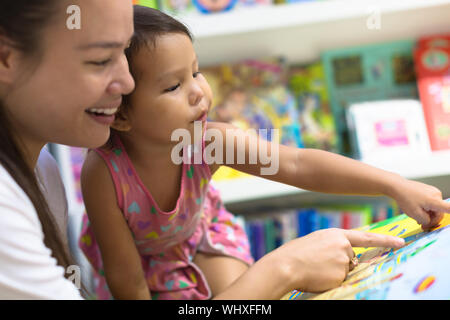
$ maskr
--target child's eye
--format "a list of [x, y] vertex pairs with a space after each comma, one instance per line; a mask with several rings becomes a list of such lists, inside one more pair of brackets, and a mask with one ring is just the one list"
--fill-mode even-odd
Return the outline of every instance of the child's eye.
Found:
[[193, 75], [194, 79], [195, 78], [200, 74], [202, 73], [199, 71], [197, 73], [196, 71]]
[[171, 87], [164, 90], [164, 92], [172, 92], [176, 90], [180, 86], [179, 82], [177, 85]]

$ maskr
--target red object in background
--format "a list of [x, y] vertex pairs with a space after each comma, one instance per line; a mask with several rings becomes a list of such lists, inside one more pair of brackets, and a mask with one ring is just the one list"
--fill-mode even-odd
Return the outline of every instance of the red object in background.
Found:
[[440, 47], [450, 47], [450, 34], [446, 35], [435, 35], [431, 36], [423, 37], [418, 40], [417, 45], [419, 47], [435, 47], [433, 48]]
[[[432, 151], [450, 149], [450, 41], [448, 47], [444, 42], [433, 42], [433, 37], [428, 37], [419, 40], [418, 45], [414, 53], [414, 57], [418, 88], [422, 104]], [[442, 35], [434, 39], [446, 39]], [[450, 40], [450, 35], [446, 38]], [[442, 45], [435, 45], [440, 43]]]
[[343, 229], [351, 229], [351, 214], [347, 212], [343, 212], [342, 217], [342, 219], [341, 224]]

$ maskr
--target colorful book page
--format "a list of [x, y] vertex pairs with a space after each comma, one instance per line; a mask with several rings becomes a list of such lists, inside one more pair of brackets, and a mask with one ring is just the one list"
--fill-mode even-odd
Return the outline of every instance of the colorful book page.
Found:
[[365, 231], [398, 236], [405, 239], [406, 245], [401, 249], [383, 248], [353, 248], [359, 260], [359, 265], [350, 272], [341, 286], [319, 294], [307, 293], [296, 290], [285, 295], [282, 299], [286, 300], [325, 299], [348, 299], [367, 300], [374, 299], [378, 300], [391, 299], [450, 299], [450, 277], [448, 271], [450, 264], [450, 253], [447, 249], [450, 245], [450, 215], [446, 213], [438, 226], [429, 231], [425, 231], [412, 219], [404, 215], [405, 214], [358, 229]]

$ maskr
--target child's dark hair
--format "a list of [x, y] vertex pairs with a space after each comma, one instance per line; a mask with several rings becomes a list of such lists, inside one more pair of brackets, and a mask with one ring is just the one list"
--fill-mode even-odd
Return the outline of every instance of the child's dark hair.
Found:
[[[126, 56], [130, 67], [130, 72], [137, 83], [139, 79], [136, 70], [133, 70], [133, 60], [136, 55], [143, 47], [151, 50], [155, 48], [158, 37], [168, 34], [177, 33], [187, 35], [193, 42], [193, 36], [185, 25], [168, 15], [156, 9], [138, 5], [134, 5], [134, 34], [131, 40], [130, 46], [125, 51]], [[123, 102], [116, 117], [121, 117], [121, 113], [130, 107], [129, 101], [130, 95], [123, 96]], [[112, 131], [116, 131], [113, 128]]]
[[130, 47], [125, 51], [130, 67], [130, 71], [136, 81], [136, 75], [132, 68], [134, 56], [144, 47], [148, 49], [155, 49], [157, 38], [166, 34], [177, 33], [184, 34], [193, 40], [191, 33], [185, 25], [168, 15], [158, 10], [143, 6], [135, 5], [134, 8], [134, 34], [131, 40]]
[[158, 37], [165, 34], [176, 33], [181, 33], [187, 35], [192, 41], [193, 39], [191, 33], [185, 25], [168, 15], [158, 10], [143, 6], [135, 5], [134, 8], [134, 34], [132, 38], [130, 47], [126, 51], [127, 58], [132, 59], [133, 54], [137, 53], [144, 45], [150, 48], [154, 48]]

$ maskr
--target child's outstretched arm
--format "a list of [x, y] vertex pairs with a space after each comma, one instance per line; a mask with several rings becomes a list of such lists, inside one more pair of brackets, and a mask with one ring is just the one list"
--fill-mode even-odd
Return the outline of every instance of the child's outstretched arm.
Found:
[[[397, 174], [391, 173], [368, 165], [356, 160], [321, 150], [295, 148], [271, 143], [228, 124], [211, 122], [208, 126], [208, 130], [214, 129], [220, 131], [224, 139], [223, 149], [224, 164], [237, 170], [308, 190], [327, 193], [365, 195], [385, 195], [395, 199], [401, 209], [425, 228], [431, 227], [437, 224], [445, 212], [450, 212], [450, 203], [443, 201], [441, 192], [435, 187], [403, 178]], [[230, 137], [236, 137], [236, 141], [245, 140], [245, 144], [233, 143], [234, 159], [227, 159], [232, 161], [226, 161], [227, 146], [230, 145]], [[245, 156], [245, 163], [241, 164], [237, 163], [238, 155]], [[256, 156], [257, 160], [255, 164], [250, 163], [250, 159]], [[212, 165], [212, 172], [217, 168]], [[255, 155], [255, 145], [258, 150]], [[229, 131], [233, 131], [232, 136]]]
[[86, 210], [101, 252], [104, 268], [105, 275], [110, 291], [115, 299], [150, 299], [150, 292], [144, 277], [140, 258], [130, 231], [123, 215], [118, 206], [112, 179], [104, 161], [94, 152], [89, 152], [83, 167], [81, 177], [81, 184]]

